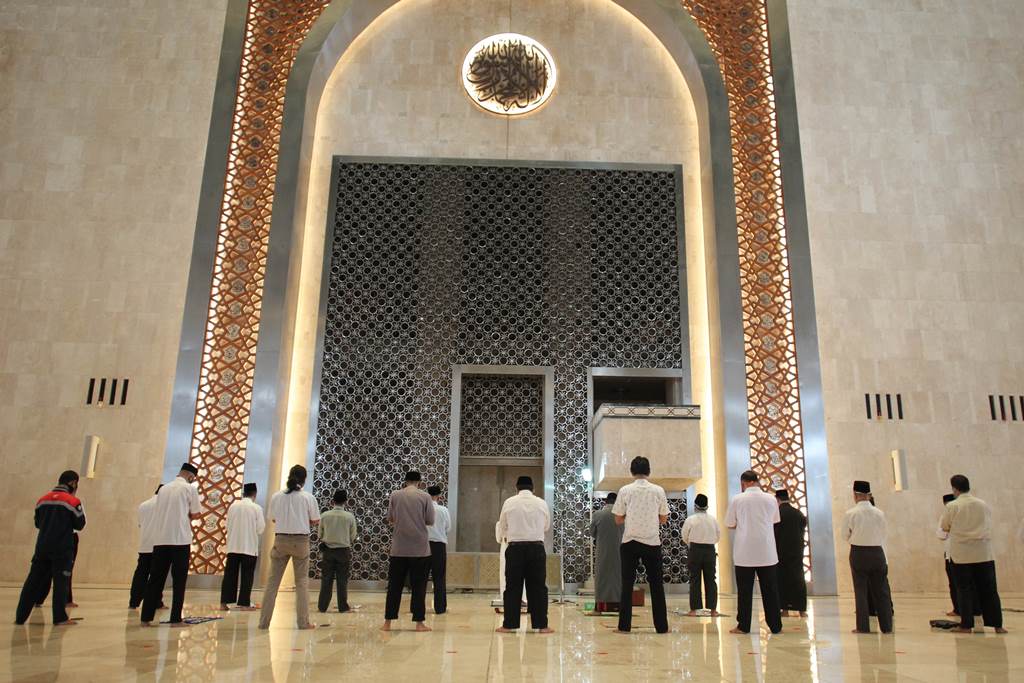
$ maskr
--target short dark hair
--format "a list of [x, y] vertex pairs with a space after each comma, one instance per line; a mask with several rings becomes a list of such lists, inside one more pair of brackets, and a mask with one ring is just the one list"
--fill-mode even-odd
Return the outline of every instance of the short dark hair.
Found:
[[405, 483], [419, 482], [423, 479], [420, 472], [415, 470], [411, 470], [406, 473], [405, 478]]
[[747, 470], [741, 474], [740, 479], [743, 482], [751, 483], [755, 483], [759, 482], [759, 477], [755, 471], [751, 470]]
[[342, 505], [348, 500], [348, 496], [346, 490], [340, 489], [334, 492], [333, 499], [334, 504], [338, 505]]
[[522, 475], [517, 478], [516, 487], [517, 491], [528, 490], [533, 491], [534, 487], [532, 477], [526, 475]]
[[617, 498], [617, 494], [616, 492], [612, 492], [607, 495], [605, 500], [607, 504], [611, 504], [615, 502]]
[[646, 457], [641, 456], [637, 456], [630, 463], [630, 473], [635, 476], [638, 475], [649, 476], [651, 472], [650, 463]]
[[956, 490], [962, 493], [969, 492], [970, 490], [970, 484], [969, 479], [964, 475], [958, 474], [951, 477], [950, 482], [951, 486]]
[[61, 473], [58, 481], [59, 485], [67, 485], [73, 482], [79, 481], [80, 478], [78, 473], [72, 470], [68, 470]]
[[432, 496], [440, 496], [442, 492], [442, 488], [438, 485], [432, 485], [427, 488], [428, 495]]

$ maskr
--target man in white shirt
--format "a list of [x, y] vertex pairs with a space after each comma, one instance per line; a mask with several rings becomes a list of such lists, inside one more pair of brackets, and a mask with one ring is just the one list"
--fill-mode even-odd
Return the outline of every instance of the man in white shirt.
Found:
[[649, 460], [641, 455], [631, 460], [630, 471], [635, 481], [621, 488], [612, 509], [617, 524], [625, 526], [620, 548], [622, 587], [620, 594], [619, 615], [617, 633], [627, 633], [631, 631], [632, 595], [638, 563], [643, 562], [650, 590], [654, 624], [657, 633], [667, 633], [669, 629], [663, 582], [660, 526], [668, 521], [669, 510], [666, 495], [663, 488], [648, 481], [651, 470]]
[[229, 604], [236, 604], [240, 611], [251, 611], [257, 608], [251, 604], [251, 593], [258, 554], [260, 537], [265, 528], [265, 520], [262, 508], [255, 501], [258, 486], [254, 483], [246, 483], [243, 487], [243, 496], [232, 503], [229, 507], [226, 520], [227, 544], [227, 555], [224, 575], [221, 590], [221, 610], [227, 610]]
[[842, 538], [851, 544], [850, 561], [855, 597], [856, 625], [853, 633], [870, 633], [869, 621], [870, 617], [869, 596], [876, 610], [880, 629], [883, 633], [892, 633], [893, 626], [892, 600], [887, 575], [887, 563], [884, 550], [887, 528], [884, 513], [871, 503], [870, 482], [854, 481], [853, 488], [856, 505], [845, 513], [842, 529]]
[[289, 470], [285, 490], [275, 492], [268, 503], [268, 516], [275, 524], [274, 542], [270, 555], [270, 570], [263, 594], [263, 603], [258, 624], [259, 629], [269, 629], [275, 608], [278, 591], [289, 561], [292, 565], [295, 587], [296, 623], [299, 630], [314, 630], [317, 625], [310, 623], [308, 593], [310, 548], [309, 539], [312, 527], [319, 524], [321, 517], [315, 496], [302, 489], [307, 479], [307, 469], [301, 465], [294, 465]]
[[975, 623], [974, 601], [980, 601], [984, 625], [993, 627], [998, 634], [1004, 634], [1001, 604], [997, 588], [996, 571], [991, 543], [992, 535], [991, 508], [982, 500], [971, 495], [968, 477], [958, 474], [951, 478], [950, 483], [956, 499], [947, 505], [940, 523], [940, 528], [949, 534], [949, 548], [955, 570], [961, 621], [961, 626], [953, 631], [964, 633], [972, 633]]
[[760, 489], [758, 474], [749, 469], [740, 476], [741, 493], [733, 497], [728, 506], [725, 523], [727, 528], [735, 530], [733, 541], [733, 558], [737, 588], [737, 626], [729, 632], [737, 634], [750, 633], [752, 614], [753, 591], [755, 575], [759, 583], [765, 620], [773, 635], [782, 631], [781, 611], [778, 597], [777, 572], [778, 557], [775, 543], [774, 524], [780, 520], [779, 508], [774, 497]]
[[[153, 543], [153, 534], [154, 528], [152, 522], [153, 512], [156, 506], [157, 496], [164, 485], [160, 484], [155, 491], [153, 496], [139, 505], [137, 513], [137, 523], [140, 530], [140, 539], [137, 566], [133, 575], [130, 590], [129, 609], [137, 609], [143, 601], [152, 567]], [[158, 609], [164, 609], [162, 597]]]
[[718, 593], [716, 579], [716, 545], [720, 538], [720, 528], [714, 517], [707, 513], [709, 501], [706, 495], [698, 494], [694, 500], [694, 512], [687, 517], [682, 528], [681, 535], [682, 540], [688, 547], [689, 599], [690, 610], [688, 616], [696, 616], [698, 610], [703, 608], [701, 596], [701, 580], [702, 576], [707, 607], [711, 612], [711, 616], [718, 616], [717, 607]]
[[446, 563], [447, 539], [451, 524], [450, 513], [447, 507], [439, 503], [442, 491], [440, 485], [433, 485], [426, 489], [433, 502], [435, 517], [433, 525], [428, 527], [428, 537], [431, 553], [430, 577], [433, 583], [433, 605], [435, 614], [443, 614], [447, 612], [446, 589]]
[[[945, 614], [946, 616], [955, 617], [960, 617], [958, 591], [956, 585], [955, 566], [950, 551], [949, 533], [941, 528], [941, 515], [936, 532], [937, 537], [943, 542], [943, 550], [945, 569], [950, 596], [953, 609]], [[981, 616], [981, 604], [977, 597], [976, 591], [972, 586], [972, 591], [975, 616]], [[955, 494], [943, 494], [943, 501], [944, 507], [956, 499]]]
[[533, 495], [533, 479], [528, 476], [519, 476], [516, 486], [518, 493], [505, 501], [500, 512], [498, 536], [507, 539], [503, 620], [503, 625], [495, 630], [501, 633], [514, 632], [520, 628], [521, 606], [523, 590], [525, 584], [531, 627], [545, 634], [554, 632], [548, 626], [548, 593], [546, 585], [546, 557], [544, 538], [551, 525], [549, 509], [544, 499]]
[[155, 507], [152, 513], [153, 535], [153, 555], [150, 575], [140, 617], [143, 626], [150, 626], [161, 601], [161, 595], [169, 571], [172, 577], [172, 603], [169, 623], [173, 626], [183, 626], [182, 613], [188, 573], [192, 535], [191, 520], [201, 517], [201, 508], [197, 488], [192, 484], [197, 480], [198, 468], [187, 462], [182, 465], [176, 478], [159, 490]]

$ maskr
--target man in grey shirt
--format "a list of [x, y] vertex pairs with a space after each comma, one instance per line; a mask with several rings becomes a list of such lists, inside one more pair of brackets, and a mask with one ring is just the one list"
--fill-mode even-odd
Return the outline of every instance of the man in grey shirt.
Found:
[[380, 630], [391, 631], [391, 621], [398, 618], [403, 588], [408, 577], [411, 585], [411, 608], [417, 631], [431, 631], [425, 624], [425, 601], [427, 578], [429, 573], [431, 553], [428, 537], [428, 527], [435, 523], [435, 513], [432, 498], [425, 492], [420, 490], [421, 474], [413, 469], [406, 474], [404, 488], [391, 494], [388, 509], [388, 520], [393, 528], [392, 540], [389, 556], [389, 565], [385, 615], [385, 622]]
[[344, 508], [349, 498], [345, 490], [337, 490], [333, 497], [334, 507], [322, 515], [318, 531], [321, 555], [321, 586], [318, 601], [318, 608], [321, 613], [326, 612], [330, 605], [332, 594], [333, 584], [337, 582], [338, 611], [343, 613], [351, 610], [348, 600], [347, 587], [351, 563], [352, 546], [357, 536], [357, 524], [354, 515]]

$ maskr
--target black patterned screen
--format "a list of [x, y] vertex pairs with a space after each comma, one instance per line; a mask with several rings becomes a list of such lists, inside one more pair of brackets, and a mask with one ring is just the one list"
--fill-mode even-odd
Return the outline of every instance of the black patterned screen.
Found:
[[[336, 159], [332, 187], [334, 214], [327, 246], [330, 265], [314, 475], [314, 493], [325, 506], [336, 487], [348, 489], [361, 528], [354, 554], [353, 579], [378, 580], [386, 578], [389, 531], [385, 518], [387, 498], [409, 468], [419, 469], [429, 483], [447, 484], [453, 364], [554, 366], [555, 551], [562, 554], [565, 582], [581, 582], [589, 575], [588, 486], [581, 474], [587, 463], [587, 371], [589, 367], [682, 368], [681, 281], [684, 277], [677, 172], [666, 170], [576, 168], [565, 166], [490, 166], [450, 163], [373, 163]], [[686, 581], [684, 551], [678, 539], [686, 505], [675, 500], [666, 541], [666, 577], [673, 582]]]
[[544, 454], [543, 391], [543, 376], [489, 375], [463, 375], [461, 396], [459, 456], [480, 457], [542, 458]]

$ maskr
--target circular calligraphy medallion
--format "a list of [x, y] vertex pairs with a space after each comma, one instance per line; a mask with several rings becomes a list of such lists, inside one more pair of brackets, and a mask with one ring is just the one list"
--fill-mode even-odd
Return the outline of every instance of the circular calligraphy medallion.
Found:
[[462, 75], [464, 87], [472, 100], [480, 107], [495, 114], [510, 116], [525, 114], [538, 108], [548, 100], [555, 86], [556, 71], [553, 59], [547, 49], [533, 39], [520, 34], [504, 33], [488, 37], [480, 41], [469, 50], [463, 64]]

